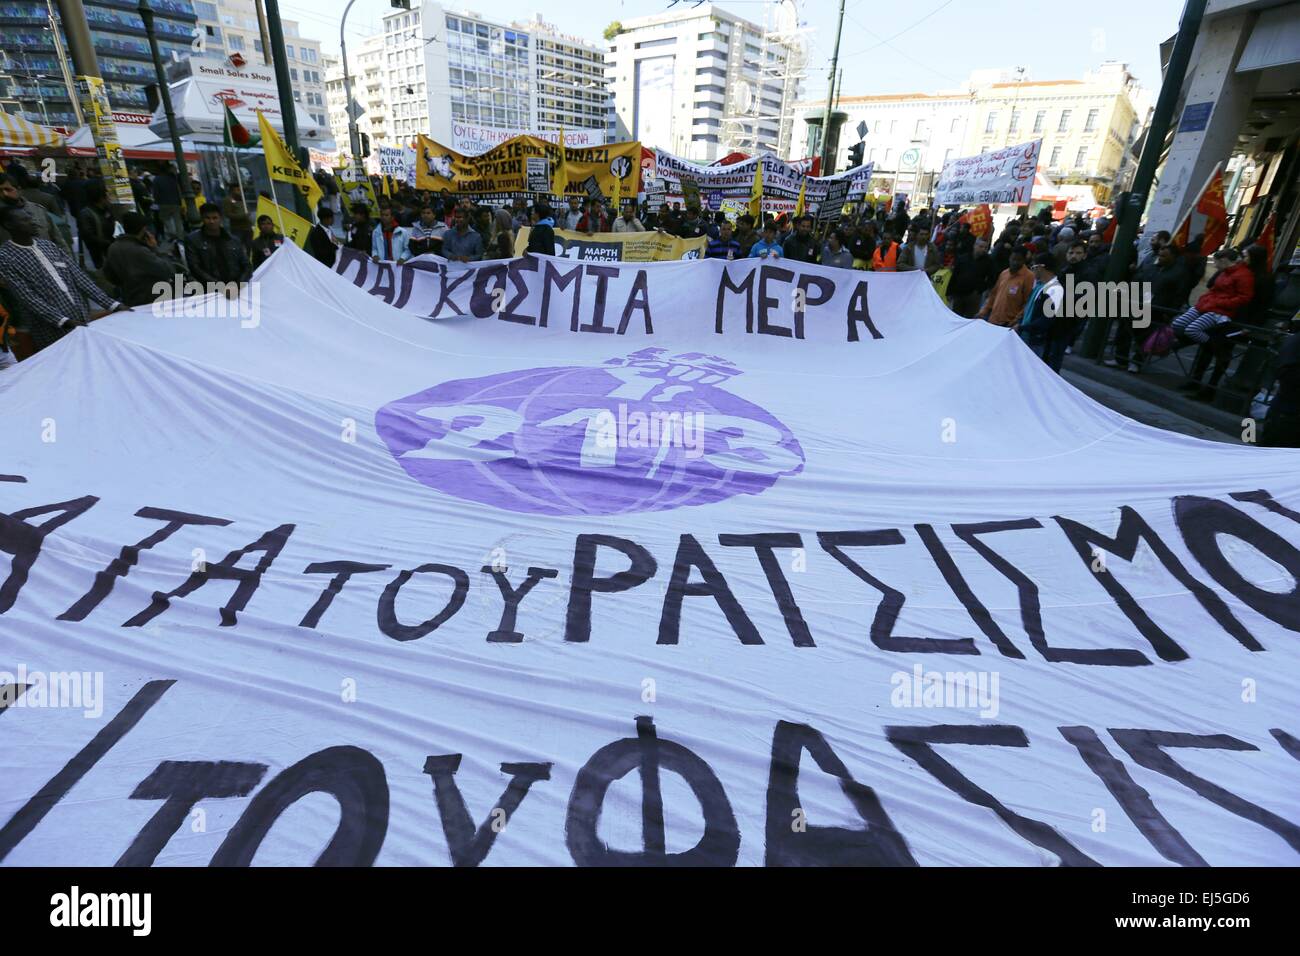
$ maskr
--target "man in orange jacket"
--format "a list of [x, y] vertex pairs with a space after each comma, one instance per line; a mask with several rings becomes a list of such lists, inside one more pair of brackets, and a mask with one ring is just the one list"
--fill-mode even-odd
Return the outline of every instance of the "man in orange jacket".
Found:
[[899, 246], [894, 240], [894, 235], [891, 227], [886, 226], [882, 234], [882, 238], [872, 255], [871, 263], [872, 271], [893, 272], [897, 271], [897, 263], [899, 251]]
[[1015, 328], [1018, 324], [1034, 287], [1034, 277], [1025, 267], [1025, 254], [1023, 248], [1015, 248], [1010, 252], [1008, 268], [1000, 274], [992, 291], [978, 316], [997, 326]]

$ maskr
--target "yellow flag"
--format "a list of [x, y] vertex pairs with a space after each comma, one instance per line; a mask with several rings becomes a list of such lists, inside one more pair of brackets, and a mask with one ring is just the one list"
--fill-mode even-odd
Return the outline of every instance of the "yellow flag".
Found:
[[559, 157], [557, 166], [552, 179], [552, 192], [562, 201], [569, 186], [569, 173], [565, 156], [565, 147], [563, 130], [561, 128], [558, 139]]
[[749, 205], [749, 214], [754, 217], [756, 221], [761, 221], [761, 202], [763, 193], [762, 174], [762, 157], [757, 157], [754, 177]]
[[268, 174], [272, 181], [286, 182], [292, 185], [304, 195], [311, 210], [315, 210], [323, 197], [322, 191], [308, 171], [304, 170], [294, 158], [279, 135], [267, 120], [262, 112], [258, 111], [261, 140], [266, 159]]
[[805, 210], [806, 186], [806, 175], [801, 182], [800, 189], [796, 205], [795, 214], [796, 218], [804, 216]]
[[258, 196], [257, 217], [264, 215], [270, 216], [280, 230], [281, 234], [299, 246], [304, 247], [308, 234], [312, 227], [312, 223], [300, 217], [264, 196]]

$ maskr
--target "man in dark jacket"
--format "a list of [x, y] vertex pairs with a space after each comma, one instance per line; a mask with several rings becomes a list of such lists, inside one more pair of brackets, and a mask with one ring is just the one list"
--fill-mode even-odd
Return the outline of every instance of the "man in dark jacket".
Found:
[[537, 221], [530, 229], [527, 252], [548, 255], [556, 255], [553, 211], [549, 204], [540, 201], [535, 207], [537, 215]]
[[182, 200], [179, 180], [172, 164], [168, 162], [163, 170], [154, 176], [151, 186], [154, 200], [158, 206], [158, 215], [165, 233], [173, 238], [180, 239], [184, 234], [184, 221], [182, 213]]
[[255, 268], [265, 262], [284, 243], [284, 237], [274, 230], [274, 221], [269, 215], [263, 214], [257, 218], [258, 235], [253, 239], [251, 254]]
[[983, 296], [995, 283], [998, 275], [993, 258], [988, 253], [989, 245], [987, 239], [981, 237], [975, 240], [972, 252], [968, 254], [958, 254], [948, 287], [948, 294], [954, 313], [967, 318], [973, 318], [979, 309]]
[[247, 281], [252, 275], [252, 267], [243, 243], [224, 227], [221, 207], [208, 202], [200, 211], [202, 226], [188, 235], [184, 243], [185, 254], [190, 275], [196, 280], [205, 283], [226, 283]]
[[1260, 445], [1267, 447], [1300, 448], [1300, 332], [1292, 332], [1283, 342], [1277, 357], [1276, 374], [1278, 389], [1269, 408], [1269, 412], [1265, 420]]
[[114, 221], [112, 210], [105, 190], [102, 185], [96, 184], [88, 189], [88, 200], [78, 216], [78, 238], [81, 248], [89, 254], [96, 268], [102, 268], [109, 247], [113, 241]]
[[309, 232], [306, 242], [306, 250], [315, 258], [329, 268], [333, 268], [336, 260], [338, 244], [333, 234], [334, 210], [328, 206], [322, 204], [318, 210], [318, 221]]
[[124, 215], [121, 221], [125, 232], [113, 241], [107, 252], [103, 269], [104, 276], [114, 285], [122, 302], [133, 307], [147, 304], [158, 299], [171, 297], [180, 268], [157, 251], [157, 240], [149, 229], [144, 215], [133, 212]]
[[677, 226], [675, 233], [678, 237], [685, 239], [701, 238], [707, 236], [707, 226], [700, 217], [700, 208], [696, 205], [692, 205], [688, 208], [686, 217]]
[[785, 242], [783, 246], [783, 258], [794, 262], [814, 263], [818, 262], [818, 249], [812, 233], [813, 221], [811, 216], [802, 216], [796, 221], [795, 231]]
[[373, 232], [376, 225], [370, 218], [368, 205], [361, 203], [355, 203], [351, 208], [352, 223], [347, 233], [345, 247], [361, 252], [367, 256], [371, 256], [373, 243]]

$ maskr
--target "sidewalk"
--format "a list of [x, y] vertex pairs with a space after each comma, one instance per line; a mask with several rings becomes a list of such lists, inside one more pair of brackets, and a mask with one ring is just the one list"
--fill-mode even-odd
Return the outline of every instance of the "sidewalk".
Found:
[[1095, 361], [1070, 355], [1065, 358], [1062, 377], [1094, 400], [1137, 421], [1156, 427], [1207, 440], [1240, 444], [1243, 426], [1241, 418], [1205, 402], [1171, 390], [1168, 386], [1144, 379], [1144, 375], [1099, 365]]

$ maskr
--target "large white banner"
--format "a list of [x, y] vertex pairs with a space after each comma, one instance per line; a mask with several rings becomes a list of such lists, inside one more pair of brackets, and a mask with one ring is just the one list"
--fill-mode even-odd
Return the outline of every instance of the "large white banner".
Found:
[[[452, 121], [451, 126], [451, 145], [453, 149], [466, 155], [475, 156], [486, 152], [515, 136], [528, 135], [554, 143], [558, 142], [561, 130], [524, 131], [484, 126]], [[562, 130], [566, 146], [572, 148], [602, 146], [607, 142], [606, 130], [599, 128], [576, 128]]]
[[702, 165], [661, 150], [655, 150], [655, 175], [664, 185], [668, 199], [681, 199], [684, 183], [692, 183], [699, 189], [703, 200], [715, 195], [721, 202], [729, 199], [749, 201], [755, 176], [755, 165], [762, 163], [763, 210], [773, 212], [792, 212], [796, 207], [800, 190], [806, 179], [805, 203], [810, 211], [815, 210], [832, 182], [849, 180], [849, 189], [846, 202], [859, 202], [869, 193], [874, 164], [867, 164], [825, 177], [807, 176], [804, 167], [786, 162], [771, 154], [764, 154], [725, 166]]
[[1036, 141], [984, 152], [974, 156], [959, 157], [944, 163], [933, 201], [936, 206], [976, 203], [1001, 203], [1026, 204], [1030, 202], [1042, 141]]
[[528, 257], [464, 267], [428, 257], [400, 267], [348, 254], [334, 274], [288, 243], [261, 270], [245, 302], [214, 296], [109, 316], [0, 375], [5, 429], [0, 461], [0, 861], [7, 865], [487, 864], [1294, 865], [1300, 852], [1300, 452], [1204, 442], [1142, 426], [1094, 403], [1054, 374], [1011, 331], [954, 317], [922, 274], [871, 274], [774, 261], [619, 263]]

